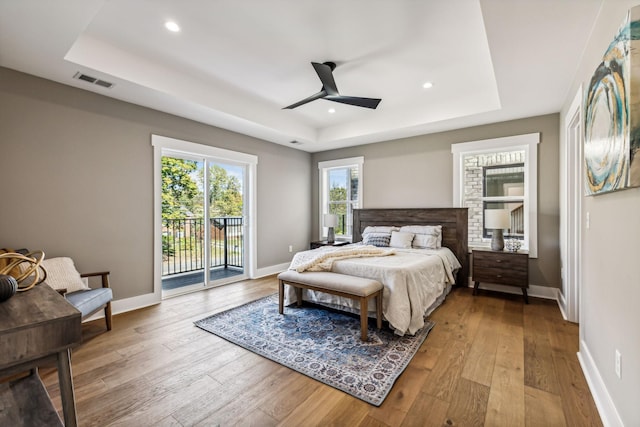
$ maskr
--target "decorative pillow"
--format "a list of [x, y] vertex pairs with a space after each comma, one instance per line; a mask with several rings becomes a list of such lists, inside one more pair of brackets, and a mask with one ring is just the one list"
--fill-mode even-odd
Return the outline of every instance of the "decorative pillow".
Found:
[[367, 226], [362, 233], [363, 235], [371, 233], [385, 233], [390, 235], [392, 231], [400, 231], [399, 227], [391, 226]]
[[402, 226], [399, 231], [415, 233], [415, 237], [413, 242], [413, 246], [419, 248], [429, 248], [434, 249], [442, 247], [442, 225], [432, 226], [423, 226], [418, 225], [414, 226]]
[[387, 233], [368, 233], [363, 236], [363, 244], [367, 245], [371, 245], [379, 247], [388, 247], [391, 239], [391, 235]]
[[399, 231], [392, 231], [389, 246], [397, 248], [412, 248], [412, 242], [414, 238], [414, 233], [403, 232]]
[[57, 258], [44, 259], [41, 264], [45, 269], [47, 273], [46, 283], [54, 289], [66, 289], [68, 293], [89, 289], [85, 282], [83, 281], [75, 267], [72, 259], [67, 257], [59, 257]]
[[424, 234], [416, 234], [413, 240], [413, 247], [415, 248], [438, 249], [438, 240], [436, 236]]

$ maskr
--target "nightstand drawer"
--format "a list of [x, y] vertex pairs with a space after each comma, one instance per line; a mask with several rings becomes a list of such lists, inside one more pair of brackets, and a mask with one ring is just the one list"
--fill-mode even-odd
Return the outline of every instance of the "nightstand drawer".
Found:
[[473, 280], [475, 281], [509, 285], [518, 286], [527, 286], [528, 275], [526, 270], [518, 269], [511, 270], [511, 267], [481, 267], [475, 268], [474, 266], [473, 273]]
[[493, 252], [486, 251], [473, 251], [473, 259], [474, 265], [490, 266], [494, 266], [502, 268], [508, 266], [509, 269], [520, 269], [526, 271], [528, 270], [528, 255], [524, 253]]

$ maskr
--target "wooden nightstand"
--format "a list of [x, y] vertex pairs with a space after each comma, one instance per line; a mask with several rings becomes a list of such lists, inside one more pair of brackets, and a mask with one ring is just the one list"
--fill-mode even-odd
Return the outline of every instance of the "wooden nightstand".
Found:
[[473, 294], [476, 294], [480, 282], [484, 282], [517, 287], [521, 287], [525, 302], [528, 304], [528, 298], [527, 291], [529, 279], [528, 274], [529, 257], [526, 251], [513, 252], [503, 251], [495, 251], [479, 249], [474, 249], [472, 252], [473, 261], [472, 276], [474, 283], [474, 289]]
[[347, 245], [351, 243], [348, 241], [336, 241], [332, 243], [330, 243], [325, 240], [321, 240], [323, 241], [314, 241], [310, 242], [310, 249], [315, 249], [324, 246], [337, 246], [335, 247]]

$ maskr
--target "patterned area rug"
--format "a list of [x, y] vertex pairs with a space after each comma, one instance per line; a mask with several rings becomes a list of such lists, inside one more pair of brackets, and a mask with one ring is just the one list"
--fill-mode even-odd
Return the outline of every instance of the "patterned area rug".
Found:
[[434, 323], [429, 321], [415, 336], [399, 337], [386, 327], [379, 332], [372, 321], [368, 333], [368, 342], [360, 341], [360, 317], [310, 305], [285, 307], [285, 315], [279, 315], [277, 298], [275, 294], [227, 311], [196, 321], [195, 325], [240, 346], [376, 406], [383, 402], [398, 377], [404, 370], [427, 336]]

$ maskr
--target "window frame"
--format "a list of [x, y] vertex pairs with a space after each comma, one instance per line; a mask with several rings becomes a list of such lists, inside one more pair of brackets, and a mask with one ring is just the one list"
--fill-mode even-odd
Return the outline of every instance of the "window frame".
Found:
[[[453, 201], [454, 207], [463, 207], [464, 185], [464, 166], [463, 162], [466, 155], [487, 154], [508, 151], [525, 150], [525, 158], [524, 197], [525, 205], [525, 236], [523, 242], [523, 250], [528, 250], [529, 258], [537, 258], [537, 184], [538, 180], [537, 171], [537, 163], [538, 157], [537, 146], [540, 142], [540, 133], [526, 134], [452, 144], [451, 149], [453, 156]], [[490, 241], [485, 246], [490, 247]], [[473, 245], [478, 246], [474, 241]]]
[[[358, 196], [357, 203], [351, 203], [353, 209], [360, 209], [363, 205], [363, 180], [364, 156], [355, 157], [325, 161], [318, 162], [319, 178], [319, 205], [318, 228], [320, 239], [326, 239], [328, 228], [323, 226], [323, 214], [328, 213], [329, 203], [329, 190], [328, 174], [331, 169], [353, 168], [357, 168], [358, 172], [358, 187], [357, 185]], [[348, 234], [336, 235], [336, 238], [347, 239], [352, 240], [352, 234]], [[353, 226], [351, 219], [347, 218], [347, 223], [346, 230]]]

